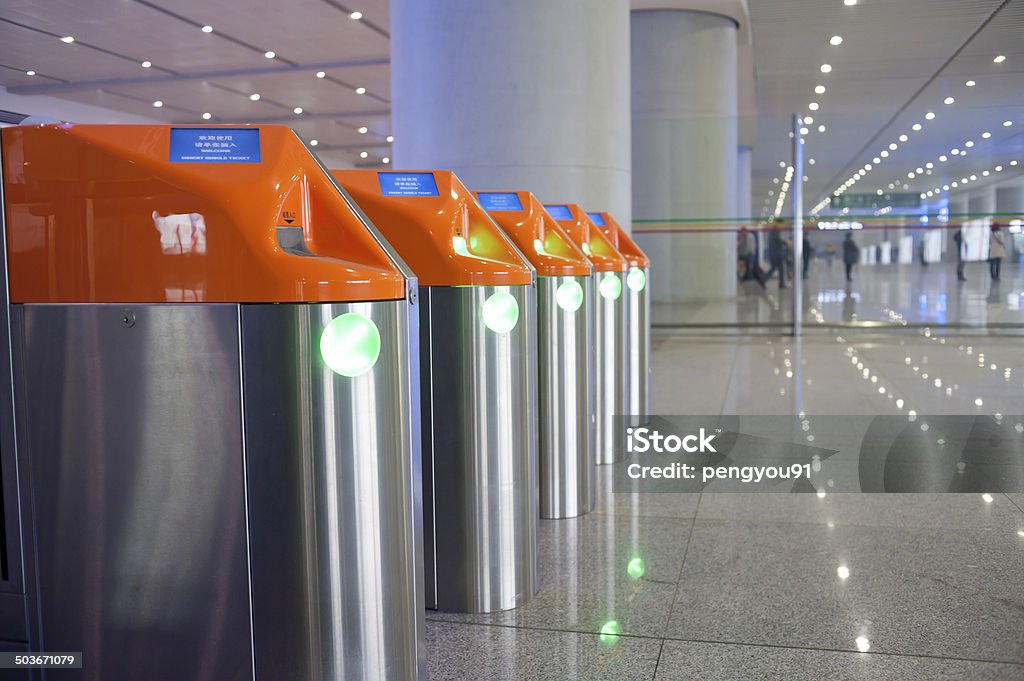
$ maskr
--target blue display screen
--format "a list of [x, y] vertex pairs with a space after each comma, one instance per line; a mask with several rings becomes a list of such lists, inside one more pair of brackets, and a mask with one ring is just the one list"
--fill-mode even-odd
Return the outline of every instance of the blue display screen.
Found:
[[593, 223], [599, 226], [606, 226], [605, 221], [601, 213], [597, 212], [588, 212], [587, 214]]
[[523, 210], [523, 206], [517, 194], [513, 192], [479, 192], [478, 199], [482, 207], [489, 211], [500, 211]]
[[549, 214], [556, 220], [571, 220], [573, 219], [571, 211], [567, 205], [544, 205]]
[[422, 173], [378, 172], [382, 195], [387, 196], [421, 197], [426, 196], [439, 196], [438, 188], [433, 173], [428, 172]]
[[259, 128], [171, 128], [169, 162], [198, 162], [257, 163], [261, 161]]

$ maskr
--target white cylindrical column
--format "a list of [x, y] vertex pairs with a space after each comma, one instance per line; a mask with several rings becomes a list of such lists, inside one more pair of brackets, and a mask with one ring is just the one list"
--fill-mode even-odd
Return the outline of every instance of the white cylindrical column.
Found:
[[450, 168], [473, 190], [532, 190], [543, 202], [578, 203], [589, 211], [607, 211], [627, 229], [631, 227], [629, 93], [629, 0], [515, 0], [391, 0], [393, 163], [396, 168]]
[[737, 24], [733, 19], [713, 14], [684, 10], [633, 11], [630, 21], [633, 125], [633, 212], [636, 219], [681, 221], [676, 226], [699, 231], [639, 233], [637, 240], [652, 260], [652, 301], [661, 303], [728, 298], [736, 294], [736, 235], [731, 232], [702, 232], [693, 220], [718, 220], [737, 216]]
[[752, 198], [751, 194], [752, 178], [752, 148], [745, 146], [738, 147], [737, 161], [736, 184], [737, 190], [735, 210], [735, 217], [742, 219], [737, 226], [752, 226]]

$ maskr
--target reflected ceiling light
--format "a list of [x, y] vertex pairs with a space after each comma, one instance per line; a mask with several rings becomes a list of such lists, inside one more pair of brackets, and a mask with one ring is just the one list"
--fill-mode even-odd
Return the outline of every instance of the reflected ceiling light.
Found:
[[820, 124], [818, 127], [818, 131], [822, 133], [823, 133], [826, 131], [826, 127], [824, 124]]
[[820, 66], [820, 71], [823, 73], [830, 73], [832, 70], [832, 66], [829, 64], [825, 63]]
[[814, 91], [817, 94], [823, 94], [827, 91], [826, 90], [825, 86], [819, 84], [815, 86]]
[[991, 137], [991, 133], [987, 131], [985, 132], [983, 132], [981, 136], [983, 139], [987, 139]]
[[837, 46], [842, 44], [843, 40], [842, 36], [835, 35], [831, 37], [829, 42], [833, 46]]
[[261, 97], [259, 93], [254, 93], [249, 96], [250, 100], [256, 102], [254, 101], [259, 101]]
[[204, 112], [201, 117], [205, 120], [209, 120], [212, 118], [212, 114], [209, 112]]
[[363, 18], [363, 13], [359, 11], [354, 11], [349, 14], [349, 18], [353, 20], [359, 20]]
[[76, 39], [72, 36], [65, 36], [60, 38], [61, 41], [67, 44], [72, 44], [75, 40]]
[[160, 108], [163, 107], [163, 102], [160, 100], [155, 100], [157, 101], [153, 101], [152, 106], [156, 108]]
[[900, 142], [907, 142], [909, 138], [906, 134], [901, 134], [898, 138]]
[[385, 164], [390, 164], [390, 158], [388, 157], [383, 157], [382, 159], [382, 163]]
[[310, 141], [310, 145], [313, 146], [317, 146], [319, 143], [317, 139], [311, 139]]
[[294, 107], [293, 112], [297, 115], [304, 113], [303, 112], [303, 108], [301, 107]]
[[386, 142], [391, 143], [394, 141], [394, 137], [392, 135], [388, 135], [386, 138]]
[[32, 70], [25, 71], [27, 76], [34, 76], [36, 75], [36, 71]]
[[916, 132], [916, 131], [920, 131], [922, 129], [922, 125], [920, 123], [916, 123], [912, 125], [912, 130]]
[[869, 640], [864, 636], [858, 636], [855, 641], [857, 648], [860, 652], [868, 652], [871, 646]]
[[366, 88], [364, 87], [359, 87], [355, 89], [356, 94], [362, 95], [366, 93]]
[[973, 80], [967, 80], [964, 84], [968, 87], [974, 87], [977, 83]]
[[214, 29], [211, 25], [205, 25], [200, 29], [205, 33], [212, 33]]
[[146, 60], [141, 62], [141, 64], [140, 64], [142, 68], [149, 68], [152, 66], [152, 62], [148, 60]]
[[364, 159], [368, 157], [368, 152], [364, 151], [362, 151], [363, 152], [360, 152], [359, 156]]
[[1009, 127], [1013, 125], [1013, 122], [1010, 120], [1005, 120], [1002, 125], [1005, 127]]
[[808, 109], [812, 111], [816, 111], [820, 108], [818, 103], [816, 102], [810, 102], [808, 105]]
[[943, 100], [945, 104], [949, 105], [954, 103], [956, 99], [951, 96], [948, 96]]
[[319, 71], [315, 74], [316, 78], [321, 79], [325, 78], [327, 74], [323, 71]]
[[929, 111], [925, 115], [926, 120], [933, 120], [936, 116], [937, 115], [933, 112]]
[[993, 58], [993, 62], [998, 64], [1002, 63], [1006, 60], [1006, 56], [1004, 55], [998, 55]]
[[365, 134], [368, 132], [368, 128], [366, 126], [362, 126], [357, 129], [357, 132], [361, 134]]
[[857, 4], [857, 0], [844, 0], [844, 5], [849, 6], [853, 6]]
[[264, 57], [268, 59], [273, 59], [276, 57], [276, 53], [273, 51], [267, 51], [264, 53]]

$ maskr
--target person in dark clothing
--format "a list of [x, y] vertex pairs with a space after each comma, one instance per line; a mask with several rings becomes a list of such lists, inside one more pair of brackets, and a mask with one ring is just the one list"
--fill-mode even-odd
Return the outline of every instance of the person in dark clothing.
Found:
[[812, 245], [808, 238], [804, 235], [802, 242], [803, 253], [802, 256], [802, 278], [807, 279], [811, 259], [814, 257], [814, 250]]
[[966, 281], [966, 278], [964, 274], [965, 262], [964, 254], [965, 255], [966, 244], [964, 243], [962, 230], [958, 229], [953, 235], [953, 239], [956, 246], [957, 258], [957, 267], [956, 269], [958, 282]]
[[993, 281], [998, 281], [1000, 277], [1001, 260], [1006, 257], [1005, 238], [998, 223], [993, 223], [991, 227], [989, 253], [990, 276]]
[[846, 273], [846, 279], [848, 282], [852, 281], [852, 273], [854, 265], [859, 261], [860, 253], [859, 248], [853, 240], [852, 234], [847, 233], [843, 245], [843, 257]]
[[773, 229], [770, 234], [768, 244], [768, 252], [770, 267], [769, 271], [765, 274], [764, 279], [770, 279], [773, 274], [777, 271], [779, 272], [779, 288], [786, 288], [786, 262], [787, 252], [786, 245], [778, 229]]

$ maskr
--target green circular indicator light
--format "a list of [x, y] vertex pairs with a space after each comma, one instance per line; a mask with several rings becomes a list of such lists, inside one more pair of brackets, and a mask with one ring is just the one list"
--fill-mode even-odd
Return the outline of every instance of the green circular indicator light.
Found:
[[638, 268], [632, 268], [627, 275], [626, 279], [626, 283], [629, 289], [636, 292], [643, 291], [646, 285], [646, 276], [643, 270]]
[[599, 284], [599, 291], [602, 297], [611, 300], [615, 300], [620, 297], [622, 290], [622, 285], [621, 281], [617, 275], [612, 273], [606, 273]]
[[483, 306], [483, 319], [486, 326], [496, 333], [506, 333], [510, 331], [516, 326], [519, 316], [519, 307], [515, 298], [508, 293], [499, 291], [488, 297]]
[[614, 645], [618, 640], [621, 630], [619, 623], [615, 620], [610, 620], [602, 625], [600, 632], [600, 639], [603, 644], [608, 645]]
[[320, 349], [322, 357], [329, 368], [341, 376], [354, 377], [364, 374], [373, 367], [379, 356], [381, 343], [378, 328], [372, 320], [358, 313], [345, 313], [335, 318], [324, 328], [320, 341]]
[[627, 572], [630, 577], [634, 579], [639, 579], [643, 577], [645, 570], [645, 563], [643, 559], [639, 557], [636, 557], [629, 561], [627, 568]]
[[576, 281], [571, 280], [563, 283], [557, 288], [555, 297], [558, 305], [561, 309], [570, 312], [575, 312], [581, 307], [584, 297], [583, 287]]

